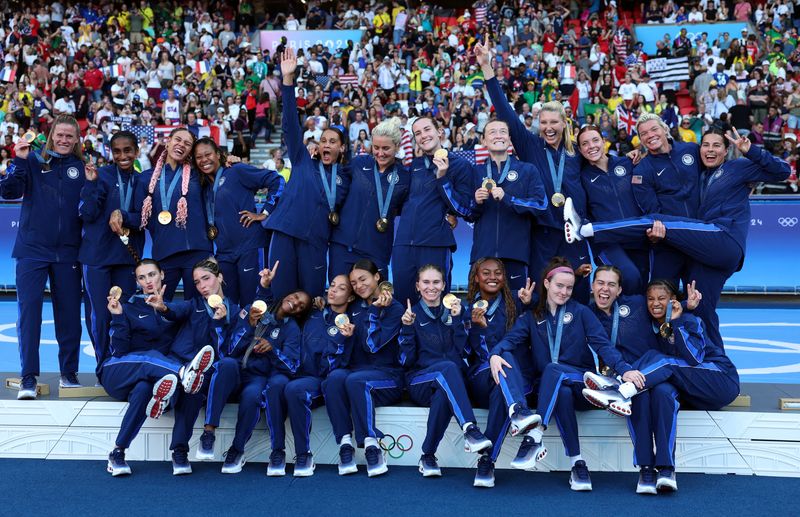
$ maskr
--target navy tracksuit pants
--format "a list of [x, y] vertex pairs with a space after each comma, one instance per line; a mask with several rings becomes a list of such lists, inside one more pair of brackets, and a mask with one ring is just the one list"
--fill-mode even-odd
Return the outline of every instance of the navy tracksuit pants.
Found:
[[109, 332], [110, 328], [111, 316], [107, 308], [107, 299], [110, 288], [116, 286], [122, 288], [123, 294], [121, 299], [126, 300], [136, 292], [136, 283], [133, 265], [119, 265], [95, 266], [83, 265], [85, 323], [94, 348], [97, 363], [96, 372], [99, 376], [100, 368], [104, 361], [110, 357], [109, 345], [110, 337]]
[[286, 402], [286, 407], [293, 435], [296, 454], [311, 452], [310, 441], [310, 435], [312, 424], [312, 410], [324, 403], [321, 386], [322, 379], [315, 377], [307, 376], [290, 380], [283, 391]]
[[272, 283], [272, 290], [277, 300], [299, 288], [308, 293], [311, 297], [320, 296], [324, 293], [326, 276], [327, 256], [328, 249], [327, 242], [316, 243], [295, 238], [278, 231], [273, 231], [268, 254], [272, 266], [277, 261], [281, 261], [280, 274], [276, 276]]
[[260, 280], [259, 273], [263, 268], [262, 249], [256, 248], [245, 252], [234, 261], [219, 260], [219, 266], [225, 280], [225, 294], [236, 304], [241, 307], [251, 304], [255, 297], [257, 287]]
[[546, 428], [554, 415], [567, 456], [576, 456], [580, 454], [579, 434], [575, 410], [586, 410], [592, 407], [581, 394], [584, 388], [583, 375], [585, 370], [559, 363], [549, 363], [545, 367], [541, 377], [538, 394], [537, 414], [541, 416], [543, 424]]

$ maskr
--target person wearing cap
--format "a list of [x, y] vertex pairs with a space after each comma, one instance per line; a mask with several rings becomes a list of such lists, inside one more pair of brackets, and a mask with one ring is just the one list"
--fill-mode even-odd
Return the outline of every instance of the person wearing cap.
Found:
[[691, 121], [692, 117], [688, 115], [684, 115], [681, 119], [681, 123], [678, 129], [679, 136], [682, 142], [693, 143], [697, 144], [697, 135], [694, 130], [691, 129]]

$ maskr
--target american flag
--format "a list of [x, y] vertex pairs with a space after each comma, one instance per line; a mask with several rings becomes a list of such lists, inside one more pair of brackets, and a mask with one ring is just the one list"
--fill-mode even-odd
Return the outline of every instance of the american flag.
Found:
[[635, 131], [635, 127], [637, 118], [632, 111], [627, 111], [621, 103], [617, 108], [615, 113], [617, 118], [617, 124], [618, 130], [624, 130], [626, 135], [632, 135]]
[[137, 138], [146, 137], [149, 144], [152, 145], [155, 138], [167, 137], [177, 126], [161, 125], [155, 126], [133, 125], [123, 126], [123, 129], [127, 129], [135, 134]]
[[338, 77], [339, 82], [341, 86], [349, 85], [354, 86], [358, 86], [358, 76], [355, 74], [343, 74]]
[[315, 80], [323, 89], [326, 88], [330, 78], [326, 75], [322, 74], [315, 76]]
[[489, 151], [484, 147], [477, 144], [473, 150], [450, 151], [452, 154], [468, 161], [472, 165], [481, 165], [485, 163], [489, 157]]
[[403, 130], [401, 140], [400, 147], [404, 154], [402, 161], [404, 166], [409, 167], [414, 157], [412, 140], [412, 136], [411, 132], [407, 130]]

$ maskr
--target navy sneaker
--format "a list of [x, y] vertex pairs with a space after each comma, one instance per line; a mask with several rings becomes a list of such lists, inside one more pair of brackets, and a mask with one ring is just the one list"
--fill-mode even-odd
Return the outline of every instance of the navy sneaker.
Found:
[[535, 466], [537, 462], [542, 460], [547, 454], [547, 450], [541, 442], [536, 442], [531, 436], [525, 436], [515, 457], [510, 463], [510, 467], [522, 470], [532, 470]]
[[466, 452], [478, 453], [491, 447], [492, 443], [480, 430], [475, 424], [471, 424], [467, 428], [464, 434], [465, 442], [464, 448]]
[[225, 460], [222, 467], [221, 472], [225, 474], [233, 474], [241, 472], [245, 462], [244, 454], [243, 451], [239, 451], [232, 446], [231, 446], [225, 454]]
[[571, 470], [570, 483], [570, 488], [575, 491], [592, 491], [592, 485], [588, 468], [584, 460], [580, 460], [575, 463]]
[[297, 455], [295, 459], [295, 465], [293, 475], [295, 477], [308, 477], [314, 475], [315, 465], [311, 451]]
[[122, 475], [131, 475], [131, 470], [125, 459], [125, 451], [118, 447], [109, 454], [107, 470], [114, 477]]
[[76, 373], [70, 373], [61, 375], [59, 382], [59, 388], [78, 388], [82, 387], [77, 377]]
[[33, 375], [27, 375], [21, 378], [20, 388], [17, 397], [18, 400], [35, 400], [37, 397], [37, 378]]
[[267, 472], [267, 476], [275, 477], [284, 476], [286, 466], [285, 459], [286, 457], [284, 449], [273, 450], [270, 456]]
[[649, 466], [645, 466], [640, 469], [640, 474], [636, 490], [636, 494], [649, 494], [653, 495], [657, 494], [656, 479], [656, 472], [654, 468]]
[[368, 476], [372, 477], [384, 474], [388, 471], [388, 469], [383, 452], [375, 445], [366, 447], [365, 451], [365, 455], [367, 463], [367, 468]]
[[178, 446], [173, 450], [172, 455], [173, 475], [186, 475], [192, 473], [192, 468], [188, 459], [189, 449], [185, 446]]
[[355, 448], [350, 444], [344, 444], [340, 446], [339, 453], [339, 458], [338, 471], [339, 475], [346, 475], [358, 472], [357, 465], [354, 458]]
[[485, 454], [480, 457], [477, 465], [477, 469], [474, 481], [473, 486], [491, 488], [495, 486], [494, 463], [489, 454]]
[[[210, 461], [214, 459], [214, 455], [215, 433], [212, 431], [204, 430], [200, 437], [200, 440], [198, 448], [196, 452], [196, 459], [202, 461]], [[233, 448], [229, 449], [229, 453]]]
[[673, 467], [661, 467], [658, 471], [656, 486], [658, 491], [673, 492], [678, 490], [677, 484], [676, 475]]
[[530, 430], [537, 427], [541, 422], [541, 416], [530, 410], [517, 404], [516, 408], [511, 417], [511, 435], [515, 436], [526, 433]]
[[441, 470], [437, 462], [437, 458], [432, 454], [427, 454], [423, 453], [419, 461], [419, 472], [425, 477], [442, 476]]

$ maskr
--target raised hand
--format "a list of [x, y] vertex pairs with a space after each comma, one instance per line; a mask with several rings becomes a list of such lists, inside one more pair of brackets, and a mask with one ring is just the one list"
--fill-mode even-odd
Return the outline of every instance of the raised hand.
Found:
[[85, 164], [85, 179], [88, 181], [96, 181], [98, 177], [98, 172], [95, 163], [92, 161], [90, 161]]
[[21, 159], [26, 159], [30, 151], [30, 144], [26, 141], [24, 139], [20, 139], [14, 146], [14, 155]]
[[695, 310], [699, 305], [702, 299], [702, 293], [696, 289], [696, 283], [693, 279], [690, 284], [687, 285], [687, 301], [687, 309], [691, 311]]
[[115, 298], [111, 296], [107, 296], [108, 303], [107, 307], [110, 313], [114, 315], [120, 315], [123, 313], [122, 306], [119, 299]]
[[297, 68], [297, 59], [292, 48], [286, 48], [281, 56], [281, 72], [283, 76], [283, 84], [289, 86], [293, 85], [294, 75]]
[[523, 305], [527, 305], [531, 304], [533, 292], [536, 284], [533, 281], [532, 283], [530, 278], [526, 278], [526, 285], [518, 290], [518, 297], [520, 301]]
[[390, 306], [393, 298], [391, 292], [385, 290], [381, 290], [376, 300], [372, 302], [373, 306], [384, 308]]
[[261, 287], [265, 289], [269, 287], [276, 274], [279, 264], [279, 260], [273, 265], [272, 269], [266, 268], [259, 272], [260, 279], [260, 283]]
[[433, 158], [433, 162], [437, 167], [436, 177], [439, 178], [443, 177], [446, 173], [448, 169], [449, 165], [449, 157], [438, 158], [434, 156]]
[[473, 49], [476, 59], [478, 63], [481, 67], [491, 67], [491, 51], [488, 32], [485, 37], [484, 43], [479, 42], [474, 45]]
[[735, 127], [732, 127], [732, 131], [735, 137], [734, 139], [726, 133], [725, 136], [730, 142], [736, 146], [740, 153], [745, 154], [750, 150], [751, 144], [750, 140], [746, 137], [742, 137], [738, 132]]
[[407, 307], [401, 319], [402, 323], [405, 325], [413, 325], [416, 318], [416, 314], [412, 310], [411, 302], [407, 298]]
[[451, 314], [453, 317], [457, 317], [461, 314], [462, 310], [462, 305], [461, 300], [460, 298], [456, 298], [451, 309], [450, 310]]

